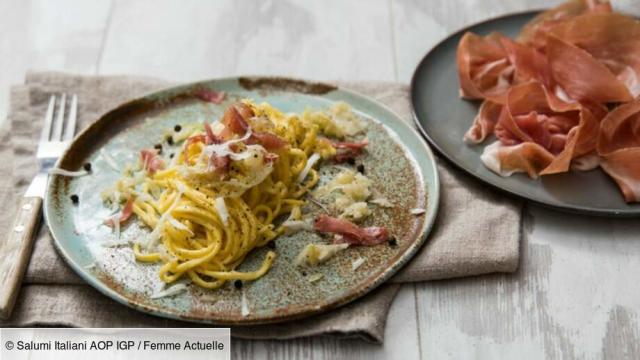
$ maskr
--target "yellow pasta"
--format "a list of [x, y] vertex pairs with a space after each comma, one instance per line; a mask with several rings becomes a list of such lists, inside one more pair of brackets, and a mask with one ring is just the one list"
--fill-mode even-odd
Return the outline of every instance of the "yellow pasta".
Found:
[[[203, 126], [186, 126], [179, 138], [180, 142], [170, 158], [164, 158], [164, 167], [150, 170], [152, 158], [143, 158], [137, 174], [129, 168], [111, 191], [117, 194], [112, 200], [119, 203], [128, 198], [134, 198], [131, 210], [138, 220], [150, 229], [150, 234], [134, 243], [133, 254], [139, 262], [160, 263], [159, 278], [168, 284], [184, 278], [203, 288], [214, 289], [234, 280], [256, 280], [268, 272], [277, 256], [274, 251], [268, 251], [260, 267], [252, 271], [242, 272], [235, 270], [254, 248], [265, 246], [285, 231], [274, 225], [279, 216], [299, 221], [307, 192], [319, 182], [316, 160], [331, 158], [337, 151], [325, 136], [342, 137], [341, 127], [336, 125], [335, 116], [346, 111], [341, 104], [331, 113], [307, 110], [300, 115], [285, 114], [268, 104], [256, 104], [244, 99], [242, 109], [250, 109], [251, 116], [245, 119], [249, 127], [245, 134], [225, 132], [230, 125], [213, 124], [214, 136], [226, 136], [223, 143], [209, 141], [210, 136]], [[283, 140], [286, 144], [267, 151], [268, 144], [259, 140], [266, 135]], [[231, 160], [223, 165], [214, 162], [225, 157]]]

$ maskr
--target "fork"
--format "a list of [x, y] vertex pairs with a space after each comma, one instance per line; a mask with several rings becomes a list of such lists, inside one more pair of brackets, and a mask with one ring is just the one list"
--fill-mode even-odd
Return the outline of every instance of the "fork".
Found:
[[[54, 94], [50, 98], [37, 150], [37, 157], [40, 167], [39, 171], [30, 184], [20, 203], [13, 227], [9, 229], [9, 234], [4, 246], [0, 248], [0, 318], [5, 319], [10, 317], [27, 266], [31, 255], [34, 239], [40, 223], [42, 204], [48, 178], [48, 172], [72, 140], [75, 132], [77, 112], [77, 95], [72, 95], [70, 102], [66, 122], [64, 118], [66, 108], [67, 94], [62, 94], [58, 100]], [[59, 104], [56, 111], [55, 107], [56, 101]]]

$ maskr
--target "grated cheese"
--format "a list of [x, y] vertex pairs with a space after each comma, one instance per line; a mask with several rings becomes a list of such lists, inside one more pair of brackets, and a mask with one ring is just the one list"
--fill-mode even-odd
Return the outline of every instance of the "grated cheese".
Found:
[[390, 208], [394, 207], [393, 203], [391, 203], [388, 199], [384, 198], [377, 198], [375, 199], [369, 201], [369, 202], [376, 205], [383, 207]]
[[165, 297], [169, 297], [177, 295], [187, 290], [187, 286], [186, 285], [181, 283], [182, 284], [177, 284], [163, 290], [154, 293], [149, 297], [152, 299], [157, 299]]
[[307, 264], [313, 266], [320, 264], [326, 261], [332, 257], [337, 253], [349, 247], [348, 242], [343, 244], [333, 244], [329, 245], [319, 244], [307, 244], [305, 248], [298, 255], [295, 260], [295, 265], [300, 266]]
[[353, 261], [352, 264], [352, 271], [354, 271], [358, 269], [359, 267], [365, 263], [365, 259], [361, 257], [359, 257], [359, 258]]
[[307, 161], [306, 165], [302, 172], [299, 175], [298, 179], [298, 183], [302, 183], [309, 173], [312, 168], [315, 164], [322, 157], [317, 153], [315, 153], [311, 155]]
[[215, 199], [215, 207], [218, 214], [221, 220], [225, 226], [228, 224], [229, 213], [225, 203], [224, 198], [220, 197], [219, 197]]

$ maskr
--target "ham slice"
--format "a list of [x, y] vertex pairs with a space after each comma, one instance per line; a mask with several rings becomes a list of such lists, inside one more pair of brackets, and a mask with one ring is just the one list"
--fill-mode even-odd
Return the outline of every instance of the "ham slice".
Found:
[[547, 39], [547, 52], [553, 76], [568, 95], [577, 100], [590, 100], [603, 103], [610, 102], [624, 102], [632, 100], [633, 96], [623, 81], [617, 78], [615, 74], [606, 66], [586, 51], [553, 35], [549, 35]]
[[475, 117], [472, 125], [464, 136], [464, 142], [471, 144], [477, 144], [481, 143], [492, 134], [497, 123], [504, 106], [486, 99], [481, 105], [477, 115]]
[[[551, 35], [588, 53], [590, 57], [608, 70], [608, 75], [616, 78], [615, 84], [621, 83], [628, 91], [633, 99], [640, 94], [640, 23], [635, 19], [621, 14], [611, 13], [597, 13], [588, 15], [577, 17], [557, 25], [548, 31]], [[626, 99], [613, 101], [629, 101], [628, 96]]]
[[360, 142], [331, 142], [332, 146], [337, 149], [337, 151], [332, 160], [336, 163], [343, 163], [354, 159], [359, 156], [363, 153], [364, 149], [368, 144], [368, 140], [364, 140]]
[[349, 221], [328, 216], [329, 215], [321, 214], [316, 220], [314, 224], [314, 229], [319, 232], [330, 233], [341, 235], [339, 242], [342, 243], [348, 243], [354, 245], [376, 245], [387, 241], [389, 238], [388, 230], [384, 227], [373, 227], [361, 228]]
[[[504, 108], [500, 111], [494, 132], [501, 145], [499, 151], [496, 144], [490, 151], [485, 151], [483, 162], [492, 170], [505, 177], [515, 172], [526, 172], [530, 177], [568, 171], [574, 158], [587, 154], [595, 150], [599, 119], [586, 107], [579, 103], [567, 103], [557, 97], [538, 82], [530, 82], [514, 86], [508, 91]], [[471, 136], [481, 134], [480, 120], [477, 120], [467, 133]], [[482, 117], [482, 107], [478, 117]], [[500, 166], [493, 164], [496, 160]], [[475, 138], [482, 139], [481, 135]]]
[[[119, 224], [123, 224], [124, 223], [130, 218], [133, 213], [133, 208], [134, 200], [135, 200], [133, 196], [130, 196], [127, 200], [127, 201], [121, 213], [117, 218], [118, 218]], [[104, 221], [105, 225], [107, 225], [111, 227], [115, 227], [115, 222], [114, 217], [110, 217]]]
[[368, 140], [364, 140], [360, 142], [333, 142], [331, 143], [334, 148], [339, 149], [363, 149], [369, 144]]
[[640, 202], [640, 98], [631, 102], [620, 106], [613, 110], [603, 119], [597, 144], [597, 151], [602, 160], [601, 166], [605, 172], [611, 176], [620, 188], [626, 202]]
[[223, 143], [223, 142], [222, 138], [214, 133], [209, 123], [205, 122], [204, 125], [205, 131], [205, 135], [204, 140], [207, 145], [214, 144], [219, 144]]
[[[228, 108], [225, 112], [223, 116], [222, 123], [224, 126], [224, 128], [220, 135], [224, 139], [228, 140], [237, 135], [244, 135], [249, 129], [249, 125], [247, 121], [250, 110], [252, 115], [253, 113], [250, 108], [243, 104], [239, 107], [237, 103]], [[237, 109], [239, 108], [241, 109], [242, 113]], [[248, 108], [248, 111], [244, 108]]]
[[145, 149], [140, 151], [140, 156], [144, 171], [145, 170], [151, 175], [155, 173], [155, 172], [164, 168], [164, 161], [160, 158], [159, 158], [155, 149]]
[[220, 91], [220, 92], [209, 89], [201, 88], [193, 92], [193, 95], [201, 100], [212, 103], [216, 104], [220, 104], [224, 100], [226, 95], [225, 92]]
[[468, 33], [463, 36], [458, 46], [457, 61], [461, 96], [470, 99], [484, 99], [464, 139], [468, 144], [481, 144], [494, 135], [498, 139], [485, 148], [481, 159], [488, 168], [504, 177], [521, 171], [534, 178], [538, 176], [565, 172], [570, 170], [587, 171], [600, 166], [615, 180], [628, 202], [640, 201], [640, 69], [640, 22], [628, 16], [613, 13], [609, 1], [591, 0], [573, 0], [540, 14], [527, 24], [515, 41], [496, 33], [484, 37]]
[[550, 28], [581, 15], [596, 13], [611, 13], [612, 9], [609, 1], [593, 0], [571, 0], [554, 8], [543, 12], [535, 17], [524, 26], [517, 40], [521, 43], [531, 46], [537, 49], [543, 49], [546, 43], [546, 34]]
[[267, 150], [272, 151], [281, 149], [287, 146], [288, 142], [281, 138], [273, 134], [265, 132], [253, 132], [249, 138], [245, 143], [250, 144], [259, 144], [263, 146]]
[[[225, 127], [220, 135], [223, 139], [229, 139], [236, 135], [243, 136], [250, 129], [249, 120], [255, 116], [253, 110], [248, 106], [242, 103], [238, 103], [231, 106], [224, 114], [222, 122]], [[244, 142], [248, 144], [259, 144], [269, 151], [278, 150], [287, 146], [288, 144], [285, 140], [273, 134], [265, 132], [253, 132], [249, 138]]]
[[508, 58], [508, 54], [502, 43], [504, 36], [498, 33], [492, 33], [485, 37], [466, 32], [460, 41], [457, 51], [457, 63], [460, 86], [460, 94], [463, 98], [472, 99], [481, 99], [490, 98], [497, 102], [510, 87], [513, 77], [514, 67]]

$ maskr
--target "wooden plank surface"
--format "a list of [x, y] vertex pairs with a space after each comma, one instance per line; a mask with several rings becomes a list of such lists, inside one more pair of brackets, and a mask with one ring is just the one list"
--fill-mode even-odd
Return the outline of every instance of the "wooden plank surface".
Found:
[[30, 69], [47, 69], [89, 74], [96, 73], [103, 38], [106, 29], [111, 0], [82, 1], [72, 0], [49, 1], [45, 0], [24, 1], [0, 0], [0, 121], [4, 120], [8, 110], [9, 85], [23, 83], [25, 72]]
[[[20, 1], [0, 0], [0, 109], [0, 119], [6, 114], [8, 86], [21, 81], [27, 69], [68, 71], [87, 74], [129, 74], [155, 76], [182, 81], [241, 74], [281, 74], [323, 80], [392, 80], [408, 82], [415, 66], [430, 46], [464, 25], [509, 12], [551, 5], [556, 1], [494, 0], [444, 0], [306, 1], [149, 1], [102, 0], [98, 1]], [[323, 337], [290, 341], [234, 341], [233, 352], [237, 359], [286, 358], [296, 359], [373, 358], [640, 358], [640, 289], [635, 278], [640, 268], [639, 221], [598, 219], [564, 214], [533, 206], [526, 210], [521, 266], [516, 274], [487, 276], [404, 286], [391, 308], [384, 345], [373, 345], [357, 340], [339, 340]], [[613, 1], [616, 8], [640, 15], [640, 3], [636, 0]]]

